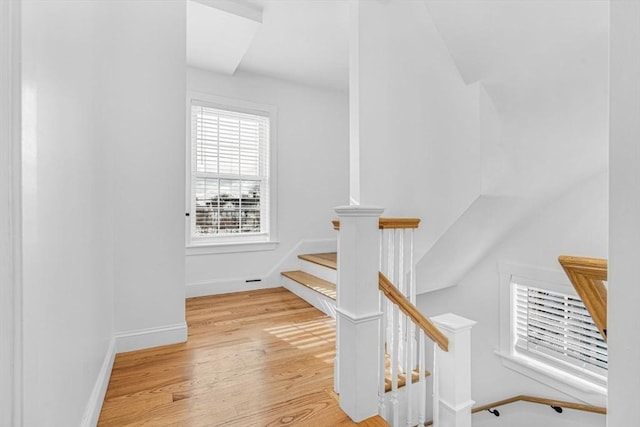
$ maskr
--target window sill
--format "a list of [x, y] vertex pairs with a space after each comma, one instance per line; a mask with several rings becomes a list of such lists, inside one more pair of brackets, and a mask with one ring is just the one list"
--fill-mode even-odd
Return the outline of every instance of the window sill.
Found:
[[600, 385], [578, 376], [527, 357], [520, 356], [495, 352], [502, 360], [502, 364], [506, 367], [582, 401], [594, 406], [606, 406], [607, 394], [607, 390], [606, 386]]
[[186, 246], [186, 256], [192, 256], [216, 254], [229, 253], [239, 253], [275, 250], [279, 242], [277, 241], [267, 241], [257, 242], [236, 242], [214, 243], [191, 244]]

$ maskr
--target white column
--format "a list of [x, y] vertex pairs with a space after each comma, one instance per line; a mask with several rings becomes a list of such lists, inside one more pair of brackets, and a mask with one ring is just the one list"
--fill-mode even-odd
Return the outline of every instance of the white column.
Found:
[[359, 422], [378, 413], [378, 400], [380, 328], [381, 313], [379, 306], [378, 274], [379, 262], [379, 245], [378, 220], [384, 209], [378, 207], [356, 206], [348, 206], [335, 208], [340, 221], [340, 227], [338, 241], [338, 279], [337, 288], [338, 344], [339, 348], [338, 363], [338, 389], [340, 393], [340, 406], [354, 421]]
[[638, 334], [638, 307], [640, 303], [640, 289], [637, 285], [638, 279], [638, 254], [640, 250], [640, 178], [640, 120], [640, 1], [612, 0], [610, 4], [610, 104], [609, 172], [609, 255], [608, 288], [608, 382], [607, 427], [640, 425], [640, 363], [640, 338]]
[[434, 381], [434, 427], [471, 427], [471, 409], [475, 402], [471, 398], [471, 329], [477, 322], [449, 313], [431, 318], [432, 322], [449, 338], [449, 351], [445, 352], [436, 345]]
[[0, 165], [0, 408], [0, 426], [22, 426], [21, 400], [22, 395], [21, 318], [22, 307], [21, 300], [21, 178], [21, 73], [20, 69], [21, 47], [20, 10], [22, 2], [0, 0], [0, 95]]

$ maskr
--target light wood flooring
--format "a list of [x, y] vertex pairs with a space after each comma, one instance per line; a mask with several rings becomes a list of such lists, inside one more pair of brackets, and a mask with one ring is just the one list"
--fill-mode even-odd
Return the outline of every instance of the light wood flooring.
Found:
[[[264, 290], [189, 299], [186, 303], [189, 337], [186, 343], [117, 355], [98, 425], [103, 427], [114, 426], [291, 426], [356, 426], [340, 409], [333, 391], [333, 364], [335, 344], [335, 322], [287, 290], [277, 288]], [[359, 425], [374, 426], [389, 425], [377, 417]]]

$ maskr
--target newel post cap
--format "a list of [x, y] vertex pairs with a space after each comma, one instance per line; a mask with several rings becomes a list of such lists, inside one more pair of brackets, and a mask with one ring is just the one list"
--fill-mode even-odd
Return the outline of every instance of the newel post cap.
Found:
[[431, 321], [437, 326], [447, 332], [454, 333], [460, 332], [471, 329], [477, 322], [452, 313], [448, 313], [437, 316], [431, 317]]
[[334, 209], [336, 213], [339, 217], [380, 217], [383, 212], [384, 212], [384, 208], [376, 206], [352, 205], [348, 205], [346, 206], [339, 206]]

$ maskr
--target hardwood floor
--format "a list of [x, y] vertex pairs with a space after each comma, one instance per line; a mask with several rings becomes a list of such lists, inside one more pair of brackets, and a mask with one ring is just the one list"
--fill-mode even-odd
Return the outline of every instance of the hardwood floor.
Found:
[[[278, 288], [189, 299], [186, 304], [189, 337], [186, 343], [117, 355], [98, 426], [244, 426], [343, 426], [356, 425], [339, 408], [333, 389], [333, 363], [335, 344], [335, 322], [287, 290]], [[359, 425], [383, 426], [378, 418]]]

